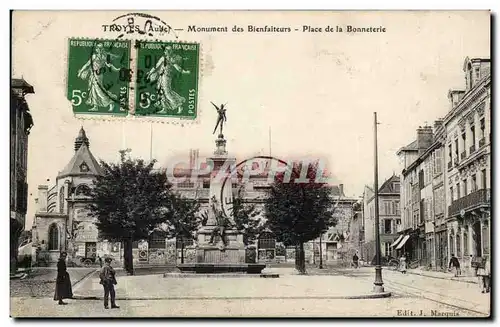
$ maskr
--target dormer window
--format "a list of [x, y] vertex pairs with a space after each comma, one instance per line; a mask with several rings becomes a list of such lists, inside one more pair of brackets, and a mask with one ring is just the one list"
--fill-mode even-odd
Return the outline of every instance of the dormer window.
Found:
[[89, 171], [89, 169], [88, 165], [84, 162], [80, 165], [80, 172], [81, 172], [85, 173]]

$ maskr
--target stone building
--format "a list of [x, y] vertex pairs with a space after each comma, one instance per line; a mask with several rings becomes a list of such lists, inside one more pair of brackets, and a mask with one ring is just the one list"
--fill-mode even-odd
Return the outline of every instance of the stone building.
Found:
[[[395, 255], [395, 248], [392, 246], [398, 237], [397, 231], [401, 223], [400, 210], [400, 178], [394, 174], [384, 182], [380, 187], [378, 192], [379, 200], [379, 224], [381, 257], [387, 258]], [[368, 262], [372, 262], [376, 253], [375, 230], [375, 195], [371, 187], [365, 186], [363, 197], [364, 226], [365, 230], [364, 237], [364, 242], [362, 251], [362, 255]]]
[[64, 250], [68, 251], [69, 256], [80, 259], [94, 261], [99, 254], [109, 253], [113, 248], [118, 255], [119, 247], [109, 245], [105, 242], [98, 242], [98, 231], [94, 223], [94, 219], [90, 217], [86, 208], [88, 201], [88, 195], [94, 179], [102, 173], [102, 169], [90, 150], [90, 143], [82, 127], [74, 143], [74, 154], [63, 170], [58, 173], [55, 184], [50, 188], [46, 185], [38, 185], [38, 204], [32, 229], [35, 246], [41, 248], [37, 259], [51, 263], [57, 261], [60, 251]]
[[23, 79], [12, 79], [11, 83], [10, 124], [10, 262], [11, 272], [15, 272], [17, 268], [18, 240], [25, 226], [25, 221], [27, 209], [28, 186], [27, 181], [28, 149], [28, 139], [30, 131], [33, 125], [33, 120], [25, 96], [34, 93], [34, 88]]
[[402, 207], [402, 239], [409, 238], [406, 246], [411, 258], [420, 265], [432, 266], [436, 269], [446, 269], [452, 253], [458, 257], [463, 267], [469, 267], [471, 258], [475, 260], [491, 253], [490, 233], [491, 202], [490, 198], [491, 178], [491, 108], [491, 90], [490, 59], [472, 59], [466, 58], [463, 67], [466, 85], [465, 90], [449, 90], [450, 109], [444, 118], [435, 122], [434, 128], [427, 126], [417, 130], [417, 140], [397, 151], [403, 162], [401, 195]]
[[401, 177], [402, 183], [401, 193], [402, 209], [402, 226], [400, 232], [400, 241], [406, 239], [404, 246], [395, 245], [401, 249], [401, 253], [406, 253], [411, 261], [415, 262], [419, 265], [433, 267], [441, 267], [445, 264], [447, 257], [443, 248], [444, 244], [442, 237], [443, 233], [446, 229], [444, 217], [445, 213], [444, 172], [444, 164], [443, 157], [445, 132], [442, 120], [437, 120], [433, 128], [429, 126], [420, 127], [417, 131], [417, 140], [398, 151], [398, 155], [402, 158], [403, 166]]
[[450, 90], [449, 95], [451, 109], [444, 118], [444, 124], [446, 131], [446, 171], [445, 182], [447, 209], [446, 221], [447, 223], [448, 255], [455, 254], [461, 261], [463, 265], [467, 266], [471, 256], [476, 257], [490, 255], [491, 245], [490, 239], [491, 209], [490, 193], [491, 183], [491, 89], [490, 59], [466, 58], [464, 62], [463, 69], [465, 76], [465, 90]]

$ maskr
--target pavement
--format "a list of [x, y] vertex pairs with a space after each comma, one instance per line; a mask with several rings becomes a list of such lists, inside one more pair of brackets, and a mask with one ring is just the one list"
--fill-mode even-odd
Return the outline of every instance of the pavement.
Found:
[[397, 271], [382, 269], [385, 291], [392, 292], [390, 297], [374, 299], [352, 299], [349, 295], [370, 294], [373, 286], [374, 268], [370, 267], [336, 269], [331, 267], [319, 270], [311, 267], [308, 275], [303, 276], [288, 268], [271, 268], [265, 272], [279, 273], [280, 277], [271, 279], [257, 278], [164, 278], [162, 274], [124, 276], [118, 277], [117, 293], [119, 310], [104, 310], [102, 300], [102, 286], [98, 284], [96, 273], [90, 275], [74, 286], [73, 290], [78, 299], [68, 300], [69, 306], [58, 306], [51, 298], [53, 293], [46, 297], [34, 297], [19, 296], [11, 297], [11, 316], [16, 317], [151, 317], [396, 317], [400, 318], [423, 317], [489, 317], [491, 310], [491, 294], [481, 294], [478, 285], [445, 278], [436, 278], [415, 274], [402, 274]]
[[[336, 299], [365, 299], [385, 297], [391, 296], [389, 292], [381, 293], [372, 293], [373, 285], [370, 281], [344, 276], [318, 276], [298, 275], [293, 268], [271, 268], [262, 272], [279, 274], [280, 278], [258, 278], [246, 277], [232, 278], [223, 276], [210, 278], [185, 278], [165, 277], [161, 274], [138, 276], [123, 276], [118, 279], [118, 283], [115, 287], [118, 300], [157, 300], [168, 299], [172, 300], [205, 299]], [[74, 289], [74, 298], [83, 300], [88, 299], [103, 299], [103, 287], [99, 283], [99, 277], [96, 272], [92, 277], [86, 279]]]
[[414, 274], [428, 277], [433, 278], [445, 279], [457, 281], [462, 282], [479, 284], [479, 280], [477, 276], [473, 276], [473, 273], [468, 269], [463, 269], [461, 275], [455, 277], [454, 272], [447, 272], [435, 271], [427, 270], [419, 268], [420, 269], [411, 269], [407, 270], [407, 274]]
[[[57, 269], [50, 267], [45, 267], [41, 268], [36, 268], [32, 269], [28, 276], [22, 279], [14, 279], [10, 280], [10, 296], [13, 297], [21, 296], [32, 297], [45, 297], [54, 295], [55, 287], [55, 283], [57, 275]], [[96, 268], [67, 268], [73, 287], [85, 278], [96, 271]]]

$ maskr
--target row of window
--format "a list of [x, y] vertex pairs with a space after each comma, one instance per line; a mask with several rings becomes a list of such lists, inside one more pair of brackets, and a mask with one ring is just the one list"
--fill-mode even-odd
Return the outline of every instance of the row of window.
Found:
[[478, 179], [477, 174], [472, 175], [469, 179], [466, 178], [461, 181], [463, 182], [458, 182], [454, 185], [450, 186], [450, 202], [458, 199], [476, 191], [481, 188], [482, 189], [487, 188], [487, 176], [486, 169], [482, 169], [479, 174], [479, 181]]
[[480, 124], [479, 135], [476, 135], [476, 126], [473, 124], [469, 126], [468, 130], [464, 129], [461, 133], [461, 135], [456, 138], [448, 144], [448, 168], [451, 168], [453, 166], [452, 162], [457, 163], [467, 157], [467, 152], [469, 155], [477, 149], [476, 145], [482, 146], [485, 142], [485, 120], [484, 116], [480, 118]]
[[386, 200], [382, 201], [382, 205], [380, 214], [383, 215], [395, 215], [399, 216], [400, 214], [400, 202], [399, 200], [389, 201], [384, 201]]
[[401, 219], [383, 219], [383, 224], [381, 228], [381, 233], [388, 234], [396, 234], [398, 231], [398, 227], [401, 223]]

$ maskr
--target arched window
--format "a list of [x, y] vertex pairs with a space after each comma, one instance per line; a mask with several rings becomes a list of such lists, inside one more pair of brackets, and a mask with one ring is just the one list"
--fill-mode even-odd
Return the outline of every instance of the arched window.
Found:
[[59, 250], [59, 230], [56, 224], [54, 223], [49, 226], [48, 239], [48, 249], [51, 250]]
[[60, 213], [64, 213], [64, 187], [61, 187], [59, 193], [59, 211]]
[[458, 234], [456, 234], [456, 255], [459, 259], [461, 256], [461, 246], [460, 242], [461, 244], [460, 235]]
[[86, 184], [82, 184], [78, 186], [77, 187], [75, 193], [76, 196], [89, 196], [90, 194], [90, 188]]

